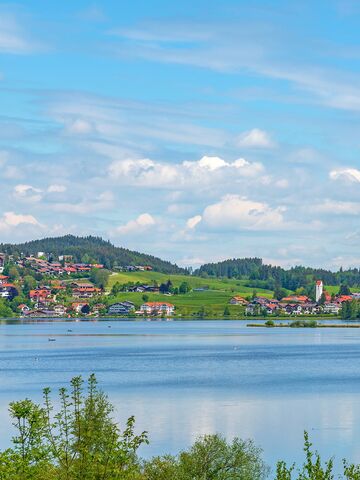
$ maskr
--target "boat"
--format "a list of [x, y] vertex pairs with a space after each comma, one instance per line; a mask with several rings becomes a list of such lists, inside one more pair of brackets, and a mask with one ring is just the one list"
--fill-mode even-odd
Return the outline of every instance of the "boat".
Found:
[[49, 341], [56, 341], [56, 339], [54, 338], [49, 337], [48, 340]]

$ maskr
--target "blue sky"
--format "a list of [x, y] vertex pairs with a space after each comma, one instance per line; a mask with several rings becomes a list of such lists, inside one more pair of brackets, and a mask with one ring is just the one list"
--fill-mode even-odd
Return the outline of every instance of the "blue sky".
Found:
[[17, 241], [69, 233], [102, 235], [116, 244], [161, 256], [186, 266], [232, 257], [259, 256], [269, 262], [285, 266], [304, 264], [334, 268], [359, 265], [360, 216], [360, 4], [352, 0], [307, 2], [257, 1], [138, 1], [66, 2], [31, 0], [0, 3], [0, 240]]

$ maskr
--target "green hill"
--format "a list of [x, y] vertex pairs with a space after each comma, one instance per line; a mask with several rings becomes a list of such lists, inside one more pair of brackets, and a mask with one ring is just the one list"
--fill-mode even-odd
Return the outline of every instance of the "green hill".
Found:
[[0, 251], [10, 255], [18, 255], [23, 254], [27, 255], [34, 254], [41, 252], [52, 255], [56, 260], [59, 255], [72, 255], [75, 262], [95, 262], [103, 264], [110, 269], [117, 266], [136, 265], [149, 265], [156, 271], [167, 273], [183, 273], [186, 271], [170, 262], [162, 260], [154, 256], [126, 249], [121, 247], [117, 247], [99, 237], [90, 236], [84, 237], [79, 237], [70, 235], [59, 237], [51, 237], [18, 244], [0, 244]]
[[[243, 316], [244, 312], [244, 308], [236, 305], [229, 305], [229, 300], [235, 295], [240, 295], [244, 297], [251, 297], [255, 289], [245, 286], [246, 280], [211, 278], [202, 278], [198, 276], [192, 276], [177, 274], [165, 274], [158, 272], [121, 272], [119, 273], [113, 273], [109, 278], [107, 289], [109, 294], [114, 284], [140, 283], [149, 284], [153, 282], [161, 283], [165, 283], [170, 279], [174, 287], [179, 287], [182, 282], [187, 282], [192, 290], [185, 294], [175, 295], [169, 296], [157, 293], [145, 293], [149, 301], [164, 301], [173, 303], [176, 308], [176, 312], [186, 317], [198, 313], [203, 307], [207, 316], [222, 317], [225, 307], [228, 306], [232, 317]], [[111, 302], [128, 300], [133, 301], [138, 308], [143, 302], [143, 294], [139, 293], [119, 292], [113, 297], [108, 298]], [[266, 289], [256, 289], [258, 295], [265, 296], [269, 298], [273, 298], [273, 292]]]
[[321, 279], [326, 285], [339, 286], [342, 284], [352, 287], [356, 287], [360, 285], [360, 268], [353, 268], [345, 270], [341, 268], [337, 271], [332, 271], [321, 268], [316, 268], [300, 266], [296, 266], [288, 269], [263, 263], [262, 259], [258, 258], [238, 258], [236, 259], [230, 259], [215, 263], [204, 264], [197, 270], [194, 273], [202, 276], [207, 275], [213, 277], [243, 278], [248, 278], [248, 285], [256, 288], [261, 287], [267, 288], [273, 290], [278, 287], [294, 291], [300, 288], [305, 289], [305, 293], [309, 295], [313, 292], [313, 288], [315, 281]]

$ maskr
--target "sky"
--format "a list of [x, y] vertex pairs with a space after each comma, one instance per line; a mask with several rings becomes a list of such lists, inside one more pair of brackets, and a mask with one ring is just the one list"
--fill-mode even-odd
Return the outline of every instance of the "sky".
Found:
[[162, 0], [83, 1], [26, 0], [0, 3], [0, 242], [15, 242], [70, 233], [80, 235], [99, 235], [117, 245], [166, 258], [180, 265], [196, 267], [203, 263], [237, 257], [261, 257], [268, 263], [286, 267], [302, 264], [333, 269], [360, 266], [360, 2], [351, 0], [285, 1], [204, 0], [173, 2]]

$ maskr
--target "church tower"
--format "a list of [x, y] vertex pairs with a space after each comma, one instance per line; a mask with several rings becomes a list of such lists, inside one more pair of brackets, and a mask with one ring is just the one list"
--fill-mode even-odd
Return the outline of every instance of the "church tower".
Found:
[[315, 294], [316, 302], [320, 302], [319, 301], [323, 293], [323, 282], [321, 280], [317, 280], [319, 281], [316, 281], [316, 290]]

